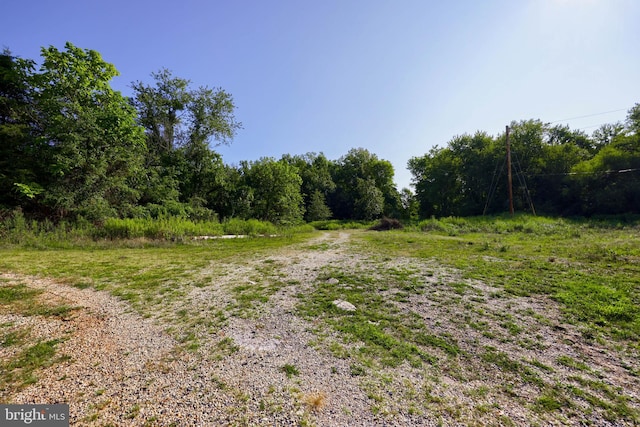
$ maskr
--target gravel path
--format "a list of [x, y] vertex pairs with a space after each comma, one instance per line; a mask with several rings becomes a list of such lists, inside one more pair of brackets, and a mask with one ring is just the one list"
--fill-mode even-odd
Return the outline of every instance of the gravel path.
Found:
[[[316, 337], [312, 331], [314, 325], [294, 316], [297, 293], [312, 285], [320, 268], [335, 261], [348, 259], [345, 248], [349, 233], [327, 233], [309, 244], [328, 244], [331, 249], [320, 251], [303, 251], [289, 249], [268, 258], [283, 264], [280, 274], [299, 284], [278, 291], [257, 314], [249, 318], [232, 317], [217, 334], [208, 337], [205, 330], [199, 338], [204, 344], [198, 352], [185, 352], [176, 340], [166, 332], [167, 326], [133, 312], [128, 305], [105, 292], [77, 288], [47, 279], [4, 274], [4, 279], [26, 282], [32, 287], [44, 290], [43, 296], [53, 304], [67, 304], [77, 308], [66, 319], [3, 316], [2, 322], [13, 321], [18, 326], [37, 326], [35, 333], [43, 339], [65, 338], [57, 348], [59, 353], [70, 356], [69, 360], [55, 365], [39, 375], [39, 381], [23, 390], [11, 400], [15, 403], [70, 403], [72, 425], [281, 425], [368, 426], [378, 423], [370, 410], [369, 399], [356, 378], [349, 375], [349, 364], [309, 345]], [[225, 286], [246, 279], [250, 267], [228, 272], [216, 287], [195, 288], [187, 298], [189, 302], [206, 304], [214, 300], [221, 305], [233, 299]], [[221, 359], [206, 357], [227, 337], [234, 351]], [[286, 364], [297, 367], [299, 374], [288, 377], [281, 369]], [[385, 422], [384, 425], [403, 425], [399, 422]]]
[[[74, 287], [47, 279], [4, 274], [0, 278], [46, 291], [39, 297], [52, 305], [66, 304], [76, 308], [62, 317], [0, 315], [0, 323], [30, 328], [33, 339], [63, 338], [57, 353], [71, 357], [38, 373], [38, 381], [12, 397], [12, 403], [70, 403], [72, 425], [121, 426], [343, 426], [530, 425], [533, 421], [542, 425], [620, 425], [607, 422], [605, 415], [579, 399], [572, 411], [584, 411], [574, 423], [570, 414], [545, 416], [531, 407], [541, 390], [512, 383], [513, 375], [475, 353], [492, 348], [498, 364], [517, 359], [521, 367], [538, 366], [542, 381], [559, 386], [580, 377], [589, 384], [604, 384], [628, 400], [629, 406], [638, 410], [640, 382], [633, 372], [639, 372], [637, 355], [617, 353], [605, 343], [585, 342], [576, 326], [564, 324], [557, 305], [548, 299], [508, 297], [489, 285], [462, 279], [460, 272], [447, 270], [426, 260], [385, 259], [385, 268], [411, 272], [424, 285], [424, 292], [397, 299], [394, 287], [380, 293], [401, 313], [420, 318], [434, 335], [450, 337], [466, 355], [450, 356], [432, 349], [437, 365], [379, 367], [366, 376], [353, 375], [353, 357], [339, 358], [329, 350], [331, 342], [349, 346], [323, 322], [303, 319], [295, 314], [301, 296], [314, 289], [328, 266], [375, 276], [381, 260], [348, 250], [351, 232], [325, 232], [315, 239], [237, 264], [213, 265], [200, 273], [210, 281], [203, 286], [185, 287], [185, 295], [164, 304], [146, 319], [109, 293]], [[262, 287], [269, 299], [246, 307], [238, 303], [237, 288]], [[570, 361], [580, 361], [592, 368], [577, 371]], [[174, 314], [188, 309], [189, 315], [182, 324]], [[10, 356], [11, 348], [0, 348], [0, 359]], [[208, 319], [215, 317], [215, 308], [225, 315], [208, 324]], [[189, 324], [193, 313], [205, 320]], [[179, 337], [191, 334], [186, 342]]]

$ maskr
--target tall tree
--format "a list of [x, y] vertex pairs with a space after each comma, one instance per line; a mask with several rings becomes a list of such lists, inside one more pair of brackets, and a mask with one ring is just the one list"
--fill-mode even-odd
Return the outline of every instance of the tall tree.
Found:
[[323, 220], [331, 217], [332, 213], [327, 204], [327, 196], [336, 188], [331, 175], [331, 163], [323, 154], [307, 153], [307, 154], [294, 156], [284, 155], [282, 160], [297, 168], [302, 181], [301, 191], [303, 196], [305, 211], [305, 219], [308, 221]]
[[626, 123], [627, 129], [631, 132], [637, 135], [640, 135], [640, 103], [636, 103], [628, 112]]
[[211, 144], [229, 144], [241, 126], [236, 120], [234, 114], [235, 107], [232, 96], [220, 88], [212, 89], [206, 87], [190, 88], [190, 81], [173, 76], [169, 70], [164, 69], [152, 74], [155, 84], [149, 85], [138, 81], [132, 84], [135, 94], [131, 102], [139, 111], [139, 122], [146, 130], [147, 139], [146, 168], [146, 177], [143, 187], [143, 202], [155, 204], [179, 201], [185, 202], [203, 199], [211, 189], [207, 189], [207, 184], [216, 181], [212, 176], [214, 170], [221, 172], [217, 155], [211, 149]]
[[15, 57], [6, 49], [0, 56], [0, 206], [11, 207], [25, 207], [34, 203], [34, 199], [43, 191], [41, 170], [43, 162], [42, 149], [47, 147], [41, 145], [35, 137], [33, 130], [36, 116], [33, 106], [32, 89], [29, 79], [35, 67], [33, 61]]
[[459, 161], [449, 149], [435, 146], [429, 153], [421, 157], [414, 157], [409, 160], [408, 166], [413, 176], [413, 182], [416, 192], [416, 197], [419, 203], [419, 212], [422, 217], [458, 215], [461, 195], [461, 183], [458, 177]]
[[301, 192], [302, 180], [299, 175], [298, 169], [283, 160], [277, 161], [271, 158], [263, 158], [257, 161], [241, 163], [241, 168], [246, 184], [251, 190], [251, 215], [255, 218], [281, 224], [294, 223], [302, 220], [304, 212], [303, 200]]
[[380, 159], [374, 154], [363, 148], [351, 150], [332, 165], [332, 175], [336, 188], [329, 198], [329, 205], [336, 218], [345, 219], [369, 219], [385, 215], [393, 215], [399, 212], [401, 207], [400, 197], [393, 181], [394, 171], [390, 162]]
[[107, 216], [123, 214], [137, 201], [138, 195], [130, 184], [130, 180], [139, 172], [144, 146], [143, 130], [136, 123], [136, 113], [121, 94], [110, 87], [110, 80], [119, 74], [113, 65], [104, 61], [98, 52], [79, 48], [67, 42], [63, 52], [52, 46], [42, 49], [43, 62], [39, 73], [32, 76], [34, 91], [33, 97], [38, 113], [38, 136], [50, 148], [51, 162], [48, 166], [50, 180], [44, 193], [44, 203], [55, 209], [58, 215], [79, 214], [91, 219], [98, 220]]

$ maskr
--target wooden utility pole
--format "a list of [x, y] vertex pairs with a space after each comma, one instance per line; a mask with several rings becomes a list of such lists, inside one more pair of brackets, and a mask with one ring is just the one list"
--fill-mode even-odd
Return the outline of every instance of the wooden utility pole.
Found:
[[509, 202], [509, 209], [512, 216], [514, 215], [513, 197], [512, 178], [511, 155], [510, 138], [509, 140], [510, 133], [510, 129], [508, 125], [506, 127], [506, 140], [507, 162], [508, 188]]

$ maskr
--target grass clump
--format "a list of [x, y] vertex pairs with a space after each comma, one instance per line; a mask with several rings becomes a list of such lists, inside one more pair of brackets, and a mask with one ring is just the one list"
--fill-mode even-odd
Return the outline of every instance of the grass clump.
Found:
[[327, 402], [327, 397], [325, 393], [321, 392], [315, 392], [306, 395], [303, 397], [303, 401], [312, 412], [318, 412], [322, 410], [326, 406]]
[[300, 373], [298, 369], [295, 365], [287, 364], [286, 364], [281, 367], [281, 372], [285, 373], [288, 378], [292, 378], [294, 376], [298, 376]]
[[374, 226], [369, 227], [369, 230], [378, 231], [398, 230], [403, 228], [402, 224], [399, 220], [391, 218], [383, 217], [378, 223], [373, 225]]

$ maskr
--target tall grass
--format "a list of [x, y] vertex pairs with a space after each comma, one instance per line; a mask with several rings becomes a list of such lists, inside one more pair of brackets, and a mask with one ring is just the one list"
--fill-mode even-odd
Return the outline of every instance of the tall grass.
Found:
[[533, 216], [526, 213], [512, 216], [505, 215], [499, 216], [465, 217], [454, 217], [432, 218], [423, 220], [406, 227], [407, 231], [418, 231], [442, 233], [453, 236], [468, 233], [494, 233], [498, 234], [520, 232], [538, 235], [549, 235], [579, 232], [580, 229], [591, 229], [595, 228], [610, 229], [621, 229], [640, 225], [640, 215], [631, 215], [603, 217], [589, 219], [583, 218], [555, 218], [539, 216]]
[[240, 235], [257, 236], [289, 235], [297, 233], [313, 231], [313, 227], [305, 224], [294, 226], [277, 226], [269, 222], [252, 219], [247, 220], [234, 218], [221, 222], [215, 220], [195, 221], [179, 217], [166, 217], [157, 219], [143, 218], [109, 218], [101, 224], [95, 224], [80, 218], [74, 222], [64, 222], [54, 223], [49, 220], [38, 221], [26, 219], [19, 209], [0, 219], [0, 244], [39, 248], [50, 247], [65, 247], [99, 241], [142, 239], [169, 241], [181, 241], [200, 236]]

